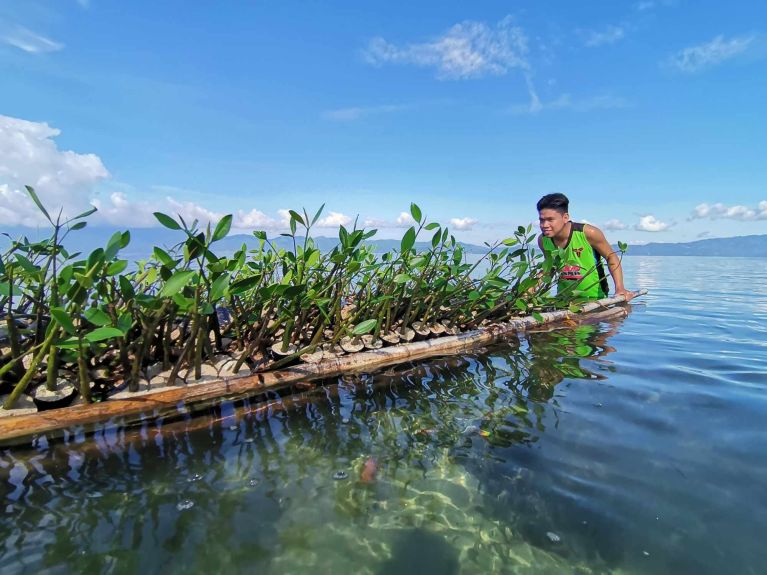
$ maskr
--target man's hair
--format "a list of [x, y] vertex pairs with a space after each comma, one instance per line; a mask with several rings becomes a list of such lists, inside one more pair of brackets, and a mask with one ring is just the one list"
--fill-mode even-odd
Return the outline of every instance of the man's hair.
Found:
[[564, 194], [558, 193], [553, 194], [548, 194], [542, 197], [537, 203], [537, 210], [539, 211], [546, 209], [551, 209], [555, 210], [561, 214], [569, 213], [569, 200]]

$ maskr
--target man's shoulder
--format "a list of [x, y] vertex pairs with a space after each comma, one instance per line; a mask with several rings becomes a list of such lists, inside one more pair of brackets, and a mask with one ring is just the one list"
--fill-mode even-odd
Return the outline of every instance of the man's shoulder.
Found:
[[589, 223], [581, 223], [583, 233], [585, 234], [588, 239], [598, 239], [604, 236], [604, 235], [601, 229], [594, 225]]

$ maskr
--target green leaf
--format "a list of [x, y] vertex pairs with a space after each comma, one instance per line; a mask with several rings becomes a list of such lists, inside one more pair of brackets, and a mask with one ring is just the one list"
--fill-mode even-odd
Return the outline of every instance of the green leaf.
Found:
[[517, 244], [518, 240], [515, 238], [508, 238], [502, 241], [503, 245], [505, 245], [511, 247]]
[[69, 228], [72, 231], [76, 231], [85, 228], [87, 224], [87, 222], [83, 221], [82, 222], [78, 222]]
[[70, 219], [69, 221], [74, 221], [80, 219], [86, 218], [91, 215], [97, 211], [97, 209], [94, 205], [92, 208]]
[[394, 283], [399, 284], [404, 284], [414, 279], [410, 276], [411, 275], [406, 274], [398, 274], [393, 278]]
[[38, 197], [33, 187], [27, 185], [25, 187], [31, 198], [36, 205], [41, 211], [49, 222], [53, 225], [53, 222], [49, 214]]
[[118, 280], [120, 285], [120, 289], [122, 293], [122, 297], [126, 300], [134, 299], [135, 295], [135, 291], [130, 281], [124, 276], [120, 276]]
[[230, 214], [223, 217], [218, 223], [213, 233], [212, 240], [214, 242], [223, 239], [229, 232], [231, 228], [232, 222], [232, 215]]
[[411, 203], [410, 208], [411, 214], [415, 221], [419, 223], [420, 223], [422, 218], [422, 214], [421, 210], [415, 203]]
[[628, 246], [626, 243], [622, 242], [619, 241], [618, 244], [619, 251], [626, 253]]
[[410, 227], [405, 234], [401, 242], [401, 252], [404, 253], [409, 252], [412, 248], [415, 242], [416, 238], [416, 232], [414, 227]]
[[314, 216], [312, 220], [311, 225], [314, 225], [318, 220], [325, 206], [324, 202], [321, 207], [319, 209]]
[[128, 332], [132, 326], [132, 318], [129, 312], [125, 312], [118, 317], [117, 328], [121, 331], [123, 335], [127, 335]]
[[153, 257], [163, 265], [167, 267], [172, 268], [176, 265], [176, 261], [166, 252], [162, 249], [158, 247], [153, 247]]
[[117, 231], [113, 234], [107, 244], [107, 246], [104, 252], [104, 258], [108, 261], [113, 259], [116, 255], [120, 249], [120, 245], [122, 241], [122, 232]]
[[160, 293], [160, 297], [172, 297], [183, 289], [192, 279], [196, 274], [196, 272], [188, 270], [182, 270], [174, 273], [168, 280], [163, 287]]
[[159, 212], [154, 212], [155, 218], [164, 226], [169, 229], [174, 230], [180, 230], [181, 228], [179, 224], [175, 220], [169, 216], [163, 213]]
[[93, 343], [123, 336], [123, 332], [115, 327], [100, 327], [85, 335], [84, 339], [91, 343]]
[[441, 236], [441, 230], [437, 230], [434, 235], [431, 242], [433, 248], [435, 248], [439, 245]]
[[298, 213], [293, 210], [289, 210], [289, 214], [290, 214], [292, 220], [294, 220], [302, 225], [306, 225], [303, 218]]
[[527, 306], [526, 302], [520, 299], [519, 299], [515, 301], [515, 307], [524, 312], [525, 311], [527, 310]]
[[368, 333], [374, 330], [377, 324], [377, 319], [368, 319], [356, 325], [352, 331], [353, 335], [363, 335]]
[[307, 268], [313, 268], [319, 262], [321, 254], [318, 249], [313, 249], [315, 250], [307, 251], [308, 255], [306, 258], [306, 264]]
[[[0, 282], [0, 296], [4, 296], [6, 297], [10, 296], [11, 292], [11, 286], [9, 282]], [[16, 291], [14, 288], [14, 292]]]
[[258, 239], [264, 241], [268, 240], [267, 239], [267, 233], [264, 231], [257, 230], [259, 231], [253, 231], [253, 235]]
[[112, 276], [117, 275], [123, 272], [127, 268], [128, 262], [127, 260], [118, 260], [111, 263], [107, 268], [107, 275]]
[[91, 323], [95, 325], [102, 326], [110, 325], [112, 323], [111, 319], [103, 310], [96, 308], [88, 308], [82, 315]]
[[24, 271], [28, 273], [33, 274], [39, 271], [39, 268], [36, 266], [24, 256], [20, 254], [14, 254], [15, 258]]
[[211, 285], [210, 294], [210, 298], [213, 302], [223, 297], [226, 291], [229, 286], [230, 276], [227, 274], [223, 274], [215, 279]]
[[232, 284], [229, 290], [231, 295], [238, 295], [243, 293], [254, 287], [259, 283], [260, 277], [258, 276], [251, 276], [239, 280]]
[[63, 308], [55, 307], [50, 310], [52, 316], [56, 321], [68, 334], [72, 335], [76, 335], [76, 329], [68, 312], [66, 312]]
[[430, 231], [434, 229], [440, 228], [440, 226], [438, 223], [434, 222], [432, 222], [425, 226], [424, 230]]
[[536, 321], [540, 323], [544, 323], [544, 319], [542, 315], [538, 312], [534, 312], [533, 311], [532, 316]]
[[476, 290], [472, 290], [468, 295], [468, 300], [471, 301], [475, 301], [481, 297], [481, 293], [480, 292]]

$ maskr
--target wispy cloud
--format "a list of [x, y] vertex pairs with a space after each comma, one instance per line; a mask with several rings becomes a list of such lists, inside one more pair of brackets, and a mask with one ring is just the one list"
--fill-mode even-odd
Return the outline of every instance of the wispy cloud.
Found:
[[655, 7], [655, 2], [651, 0], [646, 0], [638, 2], [634, 5], [635, 10], [642, 12], [650, 10]]
[[740, 205], [727, 206], [722, 203], [709, 204], [703, 203], [695, 207], [689, 219], [729, 219], [743, 221], [767, 220], [767, 200], [759, 202], [756, 207], [751, 207]]
[[588, 47], [596, 47], [614, 44], [621, 40], [625, 37], [625, 30], [623, 27], [614, 25], [609, 25], [601, 30], [590, 30], [581, 32], [584, 39], [584, 45]]
[[638, 231], [651, 232], [661, 232], [666, 231], [672, 227], [673, 223], [667, 223], [658, 219], [653, 215], [647, 215], [641, 216], [639, 222], [633, 228]]
[[528, 69], [528, 40], [522, 28], [514, 24], [512, 17], [508, 16], [493, 26], [483, 22], [465, 21], [455, 25], [442, 35], [431, 41], [401, 45], [397, 45], [379, 37], [371, 40], [363, 54], [368, 63], [378, 66], [393, 64], [411, 65], [436, 69], [437, 77], [444, 80], [454, 80], [504, 75], [513, 69]]
[[605, 94], [581, 99], [575, 99], [569, 94], [564, 94], [553, 100], [546, 102], [542, 102], [533, 90], [528, 90], [531, 96], [531, 100], [529, 104], [514, 104], [509, 108], [509, 112], [516, 115], [537, 114], [545, 111], [564, 110], [571, 110], [579, 112], [587, 112], [595, 110], [619, 109], [631, 107], [631, 103], [627, 100], [621, 97], [609, 94]]
[[709, 42], [702, 44], [685, 48], [670, 57], [667, 61], [668, 65], [685, 73], [696, 73], [729, 60], [746, 51], [752, 44], [756, 37], [752, 35], [736, 37], [729, 40], [720, 35]]
[[7, 44], [15, 47], [28, 53], [36, 54], [60, 51], [64, 48], [64, 44], [52, 40], [21, 26], [17, 26], [12, 30], [2, 35], [2, 41]]
[[323, 111], [322, 117], [327, 120], [342, 122], [349, 122], [372, 116], [394, 113], [405, 110], [408, 106], [398, 105], [379, 105], [381, 106], [359, 107], [349, 107]]

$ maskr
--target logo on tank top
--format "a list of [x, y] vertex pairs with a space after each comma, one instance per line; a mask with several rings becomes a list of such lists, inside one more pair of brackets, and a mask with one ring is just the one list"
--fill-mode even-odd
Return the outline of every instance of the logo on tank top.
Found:
[[578, 280], [583, 279], [583, 275], [581, 271], [581, 267], [577, 265], [566, 265], [561, 268], [560, 277], [565, 280]]
[[573, 248], [573, 252], [575, 253], [576, 257], [580, 258], [582, 254], [584, 248], [582, 247], [578, 247], [580, 248]]

